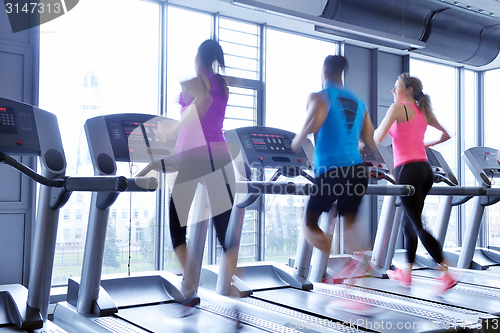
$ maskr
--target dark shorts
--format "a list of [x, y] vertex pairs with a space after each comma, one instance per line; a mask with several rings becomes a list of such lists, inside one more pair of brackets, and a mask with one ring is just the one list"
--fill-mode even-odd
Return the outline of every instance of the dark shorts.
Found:
[[339, 214], [351, 213], [356, 214], [367, 186], [368, 180], [365, 164], [359, 164], [352, 166], [335, 168], [321, 174], [315, 178], [315, 189], [310, 197], [307, 209], [312, 211], [323, 212], [329, 211], [333, 203], [337, 200], [337, 207]]

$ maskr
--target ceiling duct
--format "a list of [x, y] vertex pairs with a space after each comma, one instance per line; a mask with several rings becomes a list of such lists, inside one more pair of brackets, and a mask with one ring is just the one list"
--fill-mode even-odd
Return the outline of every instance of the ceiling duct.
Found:
[[[483, 66], [494, 60], [500, 51], [500, 23], [498, 19], [465, 10], [432, 0], [338, 0], [328, 0], [321, 17], [335, 21], [377, 31], [384, 34], [389, 34], [420, 41], [425, 43], [425, 48], [408, 50], [413, 52], [467, 65], [476, 66]], [[316, 31], [330, 32], [319, 26], [315, 26]]]

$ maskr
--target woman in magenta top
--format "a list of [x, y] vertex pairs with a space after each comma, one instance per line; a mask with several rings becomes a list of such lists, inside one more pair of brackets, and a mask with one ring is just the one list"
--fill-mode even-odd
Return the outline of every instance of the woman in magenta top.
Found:
[[181, 120], [175, 128], [163, 128], [160, 135], [167, 137], [178, 136], [175, 149], [179, 162], [179, 171], [171, 195], [169, 208], [170, 231], [173, 248], [185, 271], [187, 260], [186, 234], [189, 212], [199, 183], [203, 184], [209, 199], [210, 207], [210, 213], [216, 232], [219, 241], [229, 262], [234, 262], [237, 258], [237, 251], [228, 251], [234, 247], [226, 242], [226, 233], [233, 203], [235, 177], [231, 157], [222, 130], [229, 93], [227, 82], [222, 76], [214, 72], [214, 63], [224, 68], [224, 53], [219, 43], [213, 40], [206, 40], [200, 45], [195, 59], [196, 77], [181, 83], [182, 91], [179, 101], [181, 105]]
[[[449, 275], [442, 249], [442, 245], [428, 232], [423, 227], [421, 217], [425, 198], [433, 184], [433, 174], [427, 159], [426, 148], [448, 140], [450, 137], [446, 130], [441, 126], [432, 110], [429, 96], [422, 92], [422, 83], [417, 77], [411, 77], [407, 72], [399, 76], [392, 91], [394, 97], [394, 101], [380, 125], [374, 132], [374, 138], [377, 143], [381, 142], [388, 132], [392, 138], [393, 144], [395, 175], [398, 184], [407, 184], [415, 186], [415, 195], [407, 197], [401, 197], [402, 204], [405, 212], [402, 222], [408, 265], [402, 270], [398, 268], [394, 271], [388, 271], [389, 278], [397, 280], [404, 286], [408, 287], [411, 283], [411, 272], [414, 262], [418, 241], [417, 236], [433, 259], [437, 262], [444, 274], [441, 280], [441, 291], [444, 292], [455, 285], [456, 281]], [[442, 132], [441, 138], [437, 141], [425, 144], [424, 137], [428, 124]]]

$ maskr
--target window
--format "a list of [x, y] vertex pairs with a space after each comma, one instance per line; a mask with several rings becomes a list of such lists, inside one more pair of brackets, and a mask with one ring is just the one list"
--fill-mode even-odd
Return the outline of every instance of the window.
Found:
[[134, 207], [133, 214], [133, 218], [138, 218], [139, 216], [139, 209], [135, 208]]
[[146, 207], [143, 212], [143, 216], [144, 218], [148, 218], [149, 216], [149, 211]]
[[82, 217], [82, 213], [81, 209], [76, 209], [76, 216], [75, 214], [76, 219], [81, 219]]
[[[476, 90], [477, 82], [474, 72], [467, 70], [465, 72], [465, 88], [464, 103], [465, 107], [464, 114], [464, 134], [464, 142], [465, 146], [463, 148], [464, 151], [477, 145], [476, 139], [477, 131], [476, 133], [477, 121], [477, 112], [476, 108], [477, 102]], [[465, 163], [462, 158], [460, 162], [464, 164], [464, 173], [461, 180], [463, 186], [477, 186], [476, 181], [473, 175]], [[474, 200], [473, 199], [462, 205], [462, 225], [466, 226], [469, 215], [471, 211]], [[453, 233], [454, 229], [450, 228], [449, 233]], [[449, 246], [455, 246], [454, 244]]]
[[78, 202], [82, 202], [83, 200], [83, 193], [79, 192], [77, 192], [76, 195], [76, 201]]
[[[498, 111], [497, 100], [498, 93], [497, 88], [500, 82], [500, 69], [485, 72], [484, 81], [484, 135], [484, 146], [496, 149], [500, 149], [500, 142], [498, 134], [500, 121], [500, 115]], [[484, 219], [487, 221], [487, 245], [500, 245], [500, 225], [499, 221], [500, 213], [500, 205], [497, 204], [486, 207]], [[498, 184], [500, 180], [496, 179], [492, 182]], [[498, 185], [494, 185], [494, 187], [498, 187]]]
[[68, 229], [64, 229], [63, 232], [63, 237], [65, 241], [66, 239], [66, 242], [69, 238], [70, 230]]
[[226, 70], [226, 75], [247, 79], [256, 80], [260, 79], [259, 60], [259, 43], [260, 39], [259, 32], [259, 25], [246, 23], [226, 18], [220, 18], [219, 23], [219, 42], [225, 54]]
[[[260, 75], [260, 27], [256, 24], [248, 23], [226, 18], [219, 18], [219, 41], [225, 53], [226, 69], [225, 73], [229, 86], [229, 96], [223, 128], [223, 132], [235, 128], [257, 125], [257, 119], [259, 90], [261, 86]], [[259, 260], [259, 245], [258, 238], [260, 234], [258, 226], [259, 220], [258, 207], [252, 209], [246, 208], [243, 224], [238, 261], [244, 262]], [[218, 244], [215, 264], [219, 262], [222, 251], [222, 247]]]
[[125, 219], [129, 217], [128, 209], [126, 208], [122, 208], [122, 219]]
[[[431, 105], [438, 120], [443, 127], [447, 130], [451, 137], [451, 139], [432, 148], [440, 152], [455, 175], [457, 174], [457, 168], [458, 164], [456, 151], [457, 133], [455, 132], [456, 124], [456, 98], [457, 86], [456, 69], [452, 67], [428, 62], [414, 59], [410, 59], [410, 74], [417, 77], [422, 81], [423, 87], [423, 92], [429, 95], [431, 99]], [[422, 217], [425, 228], [433, 233], [437, 221], [440, 199], [438, 196], [428, 196], [425, 201], [425, 205]], [[456, 218], [457, 207], [453, 207], [450, 219], [448, 230], [445, 241], [445, 246], [456, 246], [456, 233], [457, 223]], [[439, 139], [440, 132], [429, 126], [425, 136], [425, 141], [429, 141]], [[437, 184], [433, 186], [449, 186], [444, 184]]]
[[283, 129], [296, 133], [301, 129], [306, 116], [306, 106], [307, 98], [310, 93], [320, 91], [322, 87], [321, 79], [323, 62], [327, 55], [338, 54], [338, 47], [336, 43], [323, 41], [296, 35], [268, 28], [267, 32], [266, 75], [266, 116], [265, 125]]
[[78, 228], [76, 229], [75, 230], [75, 239], [81, 239], [82, 231], [82, 229]]
[[[71, 12], [71, 20], [60, 19], [51, 21], [40, 27], [40, 107], [57, 115], [66, 155], [67, 165], [66, 173], [70, 176], [87, 176], [93, 174], [93, 168], [90, 160], [83, 126], [86, 119], [99, 115], [129, 112], [144, 112], [157, 115], [158, 100], [159, 8], [158, 4], [134, 0], [111, 0], [103, 2], [99, 0], [89, 0], [80, 3]], [[67, 283], [68, 276], [80, 276], [81, 264], [76, 258], [65, 256], [64, 261], [56, 255], [54, 262], [53, 284]], [[81, 198], [77, 194], [75, 207], [70, 201], [68, 208], [88, 211], [90, 202], [85, 202], [85, 193]], [[148, 199], [142, 199], [140, 195], [134, 196], [134, 204], [155, 206], [154, 194], [149, 194]], [[129, 205], [129, 195], [122, 193], [112, 207], [119, 210]], [[117, 233], [118, 241], [128, 242], [128, 232]], [[86, 226], [74, 225], [70, 227], [68, 234], [74, 234], [77, 227], [86, 230]], [[151, 269], [143, 265], [137, 265], [132, 261], [131, 269]], [[127, 167], [124, 172], [119, 165], [119, 175], [129, 176], [130, 172]], [[121, 269], [113, 272], [125, 272], [128, 265], [121, 265]], [[116, 225], [117, 230], [123, 230], [124, 225]], [[116, 221], [119, 224], [126, 221]], [[59, 92], [64, 91], [63, 97]], [[61, 244], [66, 242], [58, 240]]]
[[[295, 133], [299, 131], [305, 121], [307, 97], [310, 93], [320, 91], [322, 87], [321, 76], [324, 59], [329, 55], [338, 54], [338, 45], [334, 43], [305, 37], [272, 29], [267, 29], [266, 80], [266, 126], [284, 129]], [[265, 259], [288, 264], [288, 258], [296, 254], [301, 225], [306, 204], [306, 198], [281, 195], [265, 195]], [[265, 176], [268, 180], [276, 170], [268, 170]], [[307, 182], [301, 177], [289, 180], [296, 182]], [[288, 180], [280, 178], [280, 182]], [[301, 70], [296, 70], [299, 65]]]
[[111, 218], [116, 219], [116, 208], [112, 208], [111, 211]]
[[70, 209], [64, 209], [63, 218], [66, 220], [70, 219]]
[[[180, 113], [179, 96], [181, 89], [179, 82], [193, 78], [196, 74], [194, 64], [195, 57], [199, 46], [204, 40], [212, 38], [212, 30], [213, 16], [206, 14], [180, 8], [175, 6], [169, 5], [168, 10], [168, 27], [167, 38], [168, 42], [167, 59], [167, 104], [166, 117], [174, 119], [180, 119]], [[165, 230], [164, 269], [168, 271], [177, 272], [181, 272], [182, 268], [172, 248], [169, 228], [167, 224]], [[175, 175], [167, 175], [167, 179], [168, 187], [171, 187], [175, 181]], [[165, 210], [168, 217], [168, 200], [165, 201]], [[208, 251], [205, 251], [205, 256], [207, 256]]]
[[213, 16], [179, 8], [174, 6], [168, 6], [168, 30], [167, 71], [168, 75], [167, 80], [167, 117], [174, 119], [180, 119], [180, 115], [179, 96], [181, 89], [179, 82], [192, 78], [196, 75], [194, 66], [194, 62], [198, 47], [205, 40], [211, 38]]

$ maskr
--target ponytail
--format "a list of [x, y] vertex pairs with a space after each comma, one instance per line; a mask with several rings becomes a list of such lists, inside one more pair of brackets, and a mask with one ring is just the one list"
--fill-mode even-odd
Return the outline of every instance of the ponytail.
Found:
[[198, 48], [198, 54], [201, 62], [204, 67], [208, 68], [212, 67], [213, 63], [216, 61], [222, 69], [225, 69], [224, 53], [220, 45], [217, 41], [208, 39], [204, 41]]
[[430, 96], [424, 93], [421, 93], [418, 99], [415, 99], [419, 108], [423, 110], [426, 114], [430, 115], [433, 111], [431, 105]]
[[433, 110], [431, 105], [430, 96], [422, 92], [423, 86], [421, 80], [416, 77], [409, 76], [409, 73], [404, 73], [399, 76], [404, 82], [406, 88], [413, 87], [413, 97], [415, 100], [418, 107], [428, 115], [432, 114]]

